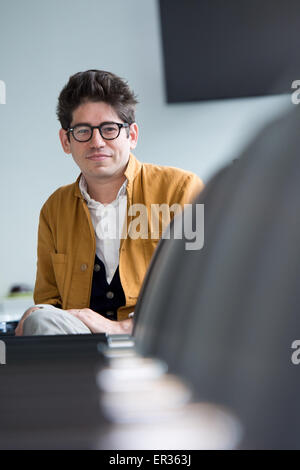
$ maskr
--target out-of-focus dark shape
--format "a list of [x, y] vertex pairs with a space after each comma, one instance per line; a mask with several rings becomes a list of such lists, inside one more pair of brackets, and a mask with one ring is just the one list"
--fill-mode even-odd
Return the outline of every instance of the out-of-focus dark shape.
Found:
[[187, 1], [177, 0], [160, 0], [160, 12], [167, 99], [168, 103], [264, 95], [290, 92], [292, 81], [300, 79], [300, 57], [299, 53], [300, 43], [300, 4], [298, 0], [251, 0], [250, 2], [238, 0], [191, 0]]
[[198, 251], [186, 251], [186, 240], [162, 240], [147, 275], [137, 307], [135, 333], [137, 350], [148, 356], [153, 356], [166, 361], [170, 372], [178, 374], [194, 385], [197, 400], [221, 405], [232, 411], [244, 427], [244, 438], [240, 448], [300, 448], [298, 433], [300, 422], [298, 399], [300, 384], [300, 367], [292, 363], [292, 343], [300, 337], [300, 157], [300, 112], [296, 109], [267, 127], [239, 159], [214, 177], [196, 202], [205, 204], [205, 247]]
[[33, 288], [26, 284], [15, 284], [14, 286], [13, 284], [9, 290], [9, 292], [8, 296], [11, 297], [27, 294], [32, 294], [33, 292]]

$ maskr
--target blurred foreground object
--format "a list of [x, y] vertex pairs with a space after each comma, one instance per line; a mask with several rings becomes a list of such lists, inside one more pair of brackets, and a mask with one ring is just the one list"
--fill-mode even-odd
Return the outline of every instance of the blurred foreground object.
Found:
[[135, 338], [137, 350], [146, 356], [151, 356], [167, 362], [170, 373], [179, 375], [194, 386], [196, 400], [223, 406], [237, 417], [243, 428], [243, 438], [239, 448], [275, 449], [300, 448], [298, 433], [300, 418], [298, 399], [300, 384], [300, 368], [292, 362], [292, 343], [300, 337], [300, 217], [300, 114], [298, 108], [267, 127], [236, 162], [220, 171], [211, 181], [196, 202], [205, 204], [205, 241], [203, 250], [189, 251], [185, 249], [186, 240], [161, 240], [145, 280], [136, 310]]

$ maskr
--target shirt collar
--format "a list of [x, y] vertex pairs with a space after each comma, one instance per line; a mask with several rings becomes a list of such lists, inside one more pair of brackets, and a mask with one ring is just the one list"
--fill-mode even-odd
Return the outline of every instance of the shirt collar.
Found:
[[[79, 188], [81, 193], [83, 197], [86, 201], [88, 205], [88, 206], [93, 207], [101, 205], [104, 205], [99, 202], [92, 199], [88, 193], [86, 180], [83, 174], [81, 174], [79, 181]], [[117, 195], [115, 200], [110, 203], [111, 204], [112, 204], [116, 201], [122, 196], [126, 195], [126, 189], [128, 181], [127, 179], [126, 179], [120, 188]]]

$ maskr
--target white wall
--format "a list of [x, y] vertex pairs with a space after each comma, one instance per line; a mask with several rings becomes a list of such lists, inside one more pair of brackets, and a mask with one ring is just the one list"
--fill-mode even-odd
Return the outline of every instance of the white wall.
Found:
[[232, 159], [263, 123], [280, 113], [283, 109], [291, 105], [287, 96], [175, 105], [167, 105], [165, 101], [158, 4], [156, 0], [50, 0], [12, 0], [8, 1], [0, 0], [0, 79], [6, 83], [6, 104], [0, 104], [0, 155], [1, 159], [0, 210], [1, 215], [0, 278], [0, 295], [4, 295], [12, 283], [25, 282], [33, 285], [35, 277], [36, 253], [36, 234], [40, 207], [44, 201], [58, 186], [72, 182], [78, 174], [77, 169], [69, 156], [65, 156], [60, 146], [57, 134], [59, 127], [55, 113], [58, 94], [72, 73], [90, 68], [108, 69], [126, 79], [139, 97], [140, 103], [137, 114], [137, 120], [140, 126], [140, 141], [135, 153], [140, 160], [180, 167], [194, 171], [205, 180], [225, 161]]

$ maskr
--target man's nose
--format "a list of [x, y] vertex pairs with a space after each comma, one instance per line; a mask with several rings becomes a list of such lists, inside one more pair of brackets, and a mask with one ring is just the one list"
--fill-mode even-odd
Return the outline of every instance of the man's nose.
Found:
[[102, 137], [100, 133], [100, 132], [99, 128], [94, 128], [93, 131], [92, 137], [90, 141], [91, 146], [94, 147], [100, 147], [105, 145], [105, 141]]

